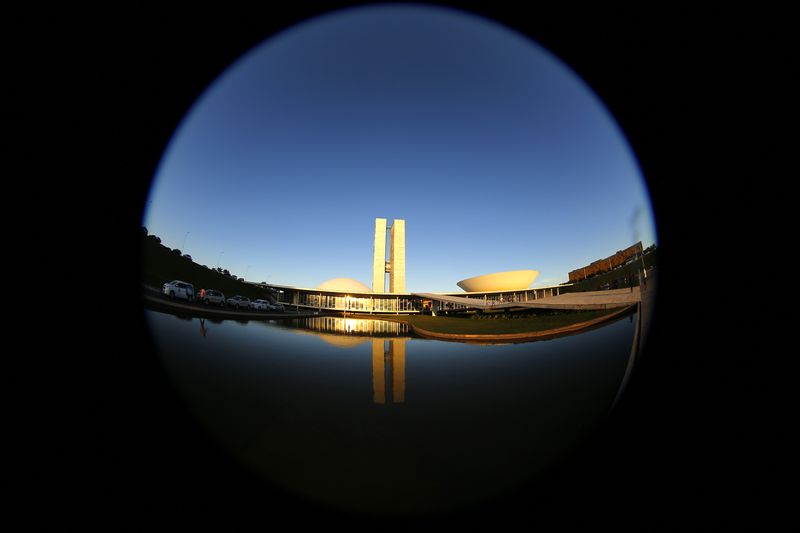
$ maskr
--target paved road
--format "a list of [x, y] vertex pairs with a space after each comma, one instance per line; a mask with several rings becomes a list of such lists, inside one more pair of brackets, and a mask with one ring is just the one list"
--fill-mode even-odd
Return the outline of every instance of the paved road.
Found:
[[315, 316], [319, 313], [288, 310], [284, 312], [272, 312], [245, 310], [238, 310], [222, 307], [208, 306], [197, 303], [191, 303], [180, 300], [172, 300], [159, 293], [145, 292], [142, 295], [146, 305], [177, 311], [183, 311], [197, 314], [212, 315], [221, 317], [260, 319], [271, 320], [269, 319], [299, 318]]

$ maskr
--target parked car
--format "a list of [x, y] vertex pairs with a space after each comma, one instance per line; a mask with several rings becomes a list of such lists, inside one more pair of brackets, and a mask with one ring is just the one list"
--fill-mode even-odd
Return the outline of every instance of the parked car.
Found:
[[284, 311], [284, 307], [282, 303], [278, 302], [271, 303], [271, 305], [273, 310], [282, 312]]
[[178, 298], [184, 299], [191, 302], [195, 297], [194, 288], [192, 284], [178, 280], [174, 280], [164, 284], [162, 288], [162, 293], [173, 299]]
[[249, 305], [250, 309], [256, 310], [267, 311], [272, 310], [272, 304], [265, 300], [261, 299], [253, 300]]
[[201, 298], [201, 302], [207, 305], [211, 304], [218, 305], [222, 307], [225, 303], [225, 297], [223, 293], [217, 290], [211, 289], [206, 289], [204, 297]]
[[227, 305], [236, 308], [234, 309], [239, 309], [240, 307], [249, 308], [250, 300], [249, 298], [238, 295], [236, 295], [227, 299]]

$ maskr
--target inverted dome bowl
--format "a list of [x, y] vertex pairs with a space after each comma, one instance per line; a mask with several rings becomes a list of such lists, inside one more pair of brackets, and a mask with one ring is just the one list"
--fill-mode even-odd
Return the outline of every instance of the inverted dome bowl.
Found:
[[514, 271], [499, 272], [468, 278], [457, 282], [458, 286], [467, 292], [482, 292], [512, 290], [520, 290], [527, 289], [533, 282], [540, 273], [535, 270], [516, 270]]

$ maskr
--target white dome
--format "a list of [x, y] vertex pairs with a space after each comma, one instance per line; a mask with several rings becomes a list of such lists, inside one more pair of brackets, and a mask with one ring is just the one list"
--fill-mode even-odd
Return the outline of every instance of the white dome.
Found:
[[334, 278], [326, 281], [318, 286], [317, 289], [328, 291], [341, 292], [366, 293], [373, 293], [372, 289], [357, 280], [350, 278]]
[[459, 281], [457, 285], [467, 292], [483, 292], [527, 289], [533, 282], [540, 272], [533, 270], [518, 270], [516, 271], [498, 272], [474, 277]]

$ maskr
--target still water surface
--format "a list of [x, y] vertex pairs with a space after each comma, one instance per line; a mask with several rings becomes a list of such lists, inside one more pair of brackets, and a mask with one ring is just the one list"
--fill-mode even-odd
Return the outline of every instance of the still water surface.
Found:
[[502, 345], [477, 345], [413, 338], [401, 323], [332, 317], [275, 322], [190, 319], [154, 311], [145, 312], [167, 371], [196, 417], [233, 456], [274, 484], [318, 503], [356, 512], [403, 515], [450, 510], [488, 500], [529, 481], [557, 460], [606, 416], [619, 390], [630, 358], [636, 315], [627, 316], [603, 327], [577, 335], [543, 341]]

